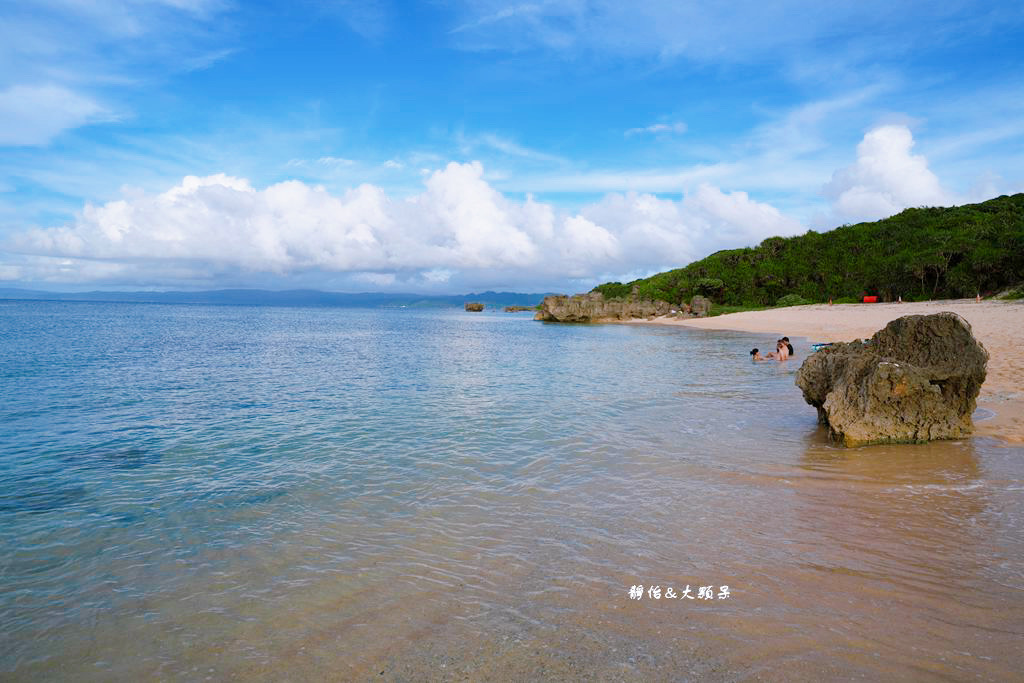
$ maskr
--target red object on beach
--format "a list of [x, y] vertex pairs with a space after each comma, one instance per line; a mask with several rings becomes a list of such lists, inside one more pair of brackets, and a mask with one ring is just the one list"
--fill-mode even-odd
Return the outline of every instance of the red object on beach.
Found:
[[863, 303], [876, 303], [878, 300], [878, 296], [864, 296], [863, 299]]

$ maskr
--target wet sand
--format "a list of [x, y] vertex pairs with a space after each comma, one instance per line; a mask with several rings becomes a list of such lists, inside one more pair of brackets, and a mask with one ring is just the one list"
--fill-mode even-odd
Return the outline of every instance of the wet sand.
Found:
[[1024, 302], [977, 301], [969, 299], [913, 303], [816, 305], [729, 314], [710, 318], [682, 320], [666, 317], [650, 321], [631, 321], [637, 323], [657, 324], [697, 328], [742, 331], [766, 334], [764, 346], [769, 347], [779, 336], [804, 337], [813, 342], [850, 341], [859, 338], [868, 338], [892, 320], [906, 315], [927, 314], [949, 311], [957, 313], [969, 322], [976, 337], [990, 353], [986, 379], [979, 397], [979, 407], [991, 412], [993, 416], [976, 422], [976, 435], [998, 438], [1014, 444], [1024, 443], [1024, 358], [1021, 353], [1024, 324]]

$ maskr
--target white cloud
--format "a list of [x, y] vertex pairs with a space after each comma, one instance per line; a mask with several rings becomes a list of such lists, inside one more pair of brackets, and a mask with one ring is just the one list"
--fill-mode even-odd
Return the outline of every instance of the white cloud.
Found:
[[354, 160], [345, 158], [330, 156], [323, 156], [316, 159], [309, 160], [305, 159], [292, 159], [285, 163], [285, 168], [314, 169], [318, 167], [329, 169], [346, 168], [355, 166], [358, 162]]
[[78, 266], [81, 280], [98, 279], [112, 282], [147, 271], [151, 281], [214, 281], [223, 276], [255, 275], [294, 276], [348, 274], [350, 280], [382, 287], [415, 280], [430, 286], [487, 280], [528, 287], [542, 281], [597, 280], [607, 273], [628, 273], [684, 264], [720, 248], [755, 244], [770, 235], [801, 232], [801, 225], [741, 192], [726, 193], [707, 184], [679, 200], [662, 199], [646, 193], [612, 194], [572, 215], [531, 197], [521, 201], [509, 199], [486, 182], [481, 163], [452, 163], [429, 174], [422, 192], [404, 199], [391, 198], [381, 188], [365, 184], [335, 196], [322, 187], [289, 180], [259, 190], [245, 179], [222, 175], [185, 178], [180, 184], [154, 196], [140, 193], [98, 206], [87, 204], [73, 223], [57, 228], [29, 230], [14, 237], [11, 251], [22, 254], [21, 271], [28, 280], [34, 263], [40, 277], [72, 279]]
[[511, 7], [506, 7], [490, 14], [486, 14], [475, 19], [470, 23], [461, 25], [454, 28], [450, 31], [452, 34], [468, 31], [488, 25], [497, 23], [515, 16], [525, 16], [537, 14], [540, 8], [537, 4], [521, 4]]
[[826, 11], [810, 0], [736, 0], [732, 2], [644, 0], [544, 0], [510, 7], [504, 0], [458, 0], [448, 4], [455, 10], [454, 29], [449, 33], [459, 47], [474, 50], [503, 50], [516, 53], [536, 49], [599, 55], [646, 56], [662, 60], [680, 57], [712, 63], [786, 62], [810, 72], [818, 72], [818, 62], [825, 61], [835, 79], [837, 64], [851, 71], [856, 64], [873, 63], [945, 43], [954, 45], [966, 35], [992, 34], [994, 24], [1005, 31], [1020, 27], [1022, 14], [996, 5], [985, 8], [959, 0], [925, 8], [915, 1], [895, 4], [884, 0], [831, 3]]
[[89, 97], [76, 93], [65, 87], [52, 85], [16, 85], [0, 92], [0, 145], [21, 146], [45, 145], [63, 131], [96, 121], [109, 120], [110, 116], [104, 107]]
[[453, 271], [446, 269], [439, 268], [424, 271], [422, 274], [422, 278], [426, 281], [432, 283], [445, 283], [449, 282], [455, 273]]
[[685, 204], [695, 217], [702, 219], [706, 230], [714, 232], [714, 239], [709, 241], [710, 250], [755, 244], [770, 236], [788, 236], [802, 233], [805, 229], [799, 222], [785, 215], [771, 205], [752, 200], [746, 192], [737, 191], [726, 194], [717, 188], [703, 183], [697, 191], [686, 198]]
[[664, 199], [643, 193], [611, 194], [583, 210], [583, 215], [610, 230], [617, 238], [625, 264], [680, 266], [720, 249], [754, 245], [769, 236], [798, 234], [804, 230], [802, 225], [769, 205], [751, 200], [745, 192], [725, 193], [712, 185], [703, 184], [679, 201]]
[[676, 122], [674, 123], [662, 123], [654, 124], [643, 127], [632, 128], [625, 131], [625, 136], [628, 137], [641, 134], [684, 134], [687, 130], [687, 125], [683, 122]]
[[353, 31], [368, 40], [377, 40], [384, 36], [391, 27], [393, 11], [389, 3], [379, 0], [336, 0], [328, 3], [322, 3], [319, 8], [329, 15], [333, 14], [339, 18]]
[[858, 145], [856, 162], [835, 172], [831, 180], [824, 188], [825, 195], [833, 200], [833, 209], [838, 217], [855, 220], [875, 220], [892, 215], [908, 207], [949, 205], [956, 202], [956, 198], [942, 188], [937, 177], [929, 168], [926, 157], [910, 153], [915, 142], [910, 131], [905, 125], [884, 125], [869, 131]]
[[22, 269], [16, 266], [10, 265], [0, 265], [0, 281], [14, 281], [19, 280], [22, 276]]
[[232, 48], [221, 45], [220, 26], [210, 21], [230, 4], [222, 0], [161, 0], [125, 3], [112, 0], [41, 0], [27, 3], [6, 3], [0, 27], [0, 145], [45, 145], [62, 131], [100, 120], [114, 120], [110, 110], [122, 108], [99, 102], [99, 92], [106, 103], [115, 102], [118, 93], [169, 74], [203, 68], [232, 53]]
[[641, 192], [660, 192], [677, 193], [700, 182], [721, 182], [725, 179], [735, 175], [742, 169], [738, 164], [724, 162], [713, 164], [701, 164], [680, 168], [629, 170], [586, 170], [571, 172], [564, 171], [553, 174], [522, 174], [504, 184], [505, 188], [523, 191], [530, 190], [540, 192], [581, 192], [588, 193], [630, 190]]
[[373, 286], [381, 288], [386, 288], [392, 286], [396, 281], [396, 276], [392, 273], [379, 273], [369, 272], [367, 273], [356, 273], [353, 277], [354, 280], [365, 282]]
[[491, 133], [485, 133], [474, 136], [467, 136], [461, 133], [455, 137], [463, 153], [470, 153], [481, 148], [493, 150], [510, 157], [549, 164], [563, 164], [568, 163], [564, 158], [538, 150], [528, 148], [504, 137]]
[[753, 131], [752, 142], [766, 155], [774, 158], [783, 157], [792, 158], [799, 155], [818, 152], [831, 146], [830, 136], [838, 129], [842, 130], [863, 119], [865, 107], [889, 92], [895, 87], [891, 82], [877, 82], [831, 97], [803, 103], [790, 110], [775, 116], [768, 122], [759, 126]]

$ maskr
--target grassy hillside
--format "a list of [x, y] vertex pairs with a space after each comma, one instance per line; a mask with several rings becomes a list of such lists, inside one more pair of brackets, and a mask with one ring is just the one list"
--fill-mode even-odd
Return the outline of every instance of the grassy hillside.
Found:
[[682, 268], [627, 283], [607, 283], [594, 288], [610, 298], [628, 295], [636, 285], [642, 297], [673, 302], [688, 301], [694, 294], [704, 294], [720, 304], [735, 306], [758, 306], [858, 299], [865, 294], [879, 295], [883, 300], [972, 297], [977, 293], [994, 292], [1024, 280], [1024, 193], [959, 207], [909, 209], [884, 220], [843, 226], [822, 234], [813, 231], [791, 238], [771, 237], [756, 247], [720, 251]]

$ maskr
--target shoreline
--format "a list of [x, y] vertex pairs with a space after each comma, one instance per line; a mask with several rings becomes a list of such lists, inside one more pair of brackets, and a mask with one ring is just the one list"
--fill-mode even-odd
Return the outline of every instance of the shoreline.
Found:
[[806, 338], [813, 342], [849, 341], [869, 338], [893, 319], [908, 315], [919, 315], [950, 311], [958, 314], [970, 324], [973, 333], [990, 354], [986, 378], [978, 398], [978, 407], [988, 410], [993, 416], [975, 423], [974, 436], [992, 437], [1014, 445], [1024, 444], [1024, 358], [1018, 357], [1019, 349], [1024, 345], [1016, 337], [1024, 327], [1024, 302], [981, 301], [964, 299], [909, 303], [811, 305], [727, 314], [706, 318], [679, 319], [667, 316], [650, 320], [622, 321], [626, 324], [648, 324], [737, 331], [766, 335], [766, 344], [782, 336]]

